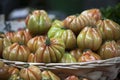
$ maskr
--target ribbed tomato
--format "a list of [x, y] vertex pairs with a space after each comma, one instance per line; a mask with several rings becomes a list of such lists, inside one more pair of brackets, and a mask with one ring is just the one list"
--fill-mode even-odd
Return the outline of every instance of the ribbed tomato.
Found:
[[23, 79], [18, 75], [20, 74], [12, 74], [9, 78], [8, 80], [25, 80]]
[[103, 44], [99, 50], [99, 52], [98, 52], [102, 59], [106, 59], [115, 57], [119, 57], [120, 55], [120, 45], [113, 40], [111, 41], [107, 41]]
[[42, 73], [42, 80], [61, 80], [57, 75], [52, 72], [48, 70], [44, 70]]
[[100, 20], [96, 23], [97, 27], [101, 33], [102, 34], [102, 38], [105, 40], [116, 40], [120, 39], [120, 25], [113, 21], [109, 19], [103, 19], [105, 20]]
[[32, 37], [29, 32], [28, 30], [20, 30], [16, 32], [15, 32], [13, 37], [12, 38], [12, 42], [14, 42], [21, 43], [26, 45], [27, 43]]
[[29, 48], [24, 45], [21, 45], [17, 43], [13, 43], [13, 44], [7, 47], [3, 50], [3, 58], [8, 60], [17, 61], [27, 61], [28, 57], [30, 53], [30, 52]]
[[102, 37], [98, 29], [93, 27], [87, 26], [83, 29], [82, 30], [77, 37], [77, 44], [79, 48], [79, 49], [83, 50], [86, 49], [90, 49], [95, 51], [98, 50], [101, 45], [102, 41]]
[[82, 11], [82, 13], [81, 14], [92, 17], [96, 20], [96, 22], [102, 18], [102, 15], [100, 10], [96, 8], [92, 8], [94, 9], [89, 9]]
[[70, 53], [66, 52], [63, 56], [60, 61], [62, 63], [72, 63], [77, 62], [74, 56], [73, 57]]
[[20, 77], [24, 80], [41, 80], [41, 70], [36, 66], [31, 66], [33, 65], [30, 66], [26, 68], [22, 68], [19, 73]]
[[10, 78], [10, 73], [8, 72], [9, 68], [9, 66], [4, 63], [5, 62], [0, 61], [0, 80], [8, 80], [9, 76]]
[[9, 70], [8, 71], [11, 75], [14, 74], [18, 74], [19, 73], [19, 69], [13, 66], [9, 66]]
[[28, 58], [28, 61], [26, 62], [37, 62], [36, 55], [35, 55], [32, 53], [31, 53]]
[[83, 51], [81, 49], [77, 48], [72, 50], [71, 49], [70, 54], [75, 57], [76, 61], [78, 61], [78, 58], [82, 55]]
[[49, 29], [51, 25], [51, 21], [49, 17], [48, 16], [47, 12], [44, 10], [36, 10], [31, 13], [33, 14], [28, 15], [26, 19], [26, 25], [31, 34], [34, 35], [46, 34]]
[[13, 42], [13, 39], [15, 32], [9, 32], [5, 33], [5, 39], [6, 37], [9, 41], [10, 39], [10, 42]]
[[93, 17], [87, 16], [80, 14], [77, 16], [75, 15], [71, 15], [65, 18], [63, 21], [65, 27], [71, 29], [77, 36], [79, 34], [82, 29], [86, 26], [91, 26], [95, 25], [96, 21]]
[[40, 45], [35, 54], [37, 61], [38, 62], [42, 62], [46, 63], [53, 62], [58, 62], [62, 57], [65, 51], [65, 45], [62, 39], [52, 38], [48, 38], [48, 36], [45, 40], [44, 38], [44, 42]]
[[36, 36], [32, 38], [28, 41], [27, 45], [28, 47], [31, 51], [31, 52], [35, 53], [37, 49], [38, 49], [41, 44], [43, 44], [46, 38], [45, 36]]
[[48, 32], [48, 37], [53, 38], [59, 38], [63, 39], [63, 40], [65, 44], [66, 49], [70, 50], [71, 49], [75, 48], [76, 46], [76, 37], [74, 33], [69, 29], [65, 28], [63, 22], [59, 20], [55, 20], [52, 25], [52, 26]]
[[82, 56], [79, 57], [78, 62], [86, 62], [98, 60], [101, 60], [101, 57], [96, 53], [90, 50], [86, 50], [88, 51], [83, 52]]

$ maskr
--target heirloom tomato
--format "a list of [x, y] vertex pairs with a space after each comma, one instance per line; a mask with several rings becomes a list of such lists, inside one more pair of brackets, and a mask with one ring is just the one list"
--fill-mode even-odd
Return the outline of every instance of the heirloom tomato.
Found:
[[26, 25], [31, 34], [35, 36], [35, 35], [46, 34], [49, 29], [51, 25], [51, 20], [48, 16], [47, 12], [44, 10], [36, 10], [31, 13], [33, 14], [28, 15], [26, 19]]
[[120, 55], [120, 45], [118, 43], [117, 45], [117, 41], [116, 43], [113, 39], [112, 41], [108, 41], [104, 42], [100, 48], [98, 53], [101, 57], [102, 59], [106, 59], [115, 57], [119, 57]]
[[47, 36], [45, 40], [44, 38], [43, 44], [41, 44], [35, 53], [35, 55], [38, 63], [39, 62], [49, 63], [52, 62], [58, 62], [62, 57], [65, 51], [65, 45], [62, 39], [52, 38], [48, 38]]
[[15, 32], [14, 36], [12, 38], [12, 42], [14, 42], [21, 43], [26, 45], [27, 43], [32, 37], [28, 30], [20, 30], [16, 32]]
[[81, 49], [77, 48], [72, 50], [71, 49], [70, 54], [75, 57], [76, 61], [78, 61], [78, 58], [82, 55], [83, 51]]
[[98, 29], [101, 33], [102, 34], [102, 38], [105, 40], [119, 40], [120, 38], [120, 25], [113, 21], [109, 19], [105, 19], [103, 20], [99, 20], [96, 24]]
[[96, 22], [102, 18], [102, 15], [100, 10], [96, 8], [92, 8], [94, 9], [89, 9], [82, 11], [81, 15], [82, 14], [88, 16], [89, 16], [93, 17], [96, 21]]
[[39, 47], [39, 46], [43, 44], [46, 38], [46, 36], [36, 36], [32, 38], [28, 41], [27, 45], [28, 47], [31, 51], [31, 52], [35, 53], [36, 51]]
[[66, 52], [63, 56], [60, 61], [62, 63], [72, 63], [77, 62], [74, 56], [73, 57], [70, 53]]
[[69, 16], [64, 19], [63, 22], [65, 27], [71, 29], [77, 36], [79, 34], [82, 29], [86, 26], [91, 26], [95, 25], [96, 21], [93, 17], [87, 16], [80, 14], [77, 15], [79, 16], [73, 15]]
[[95, 51], [98, 50], [102, 43], [102, 37], [99, 30], [96, 28], [90, 26], [86, 26], [86, 27], [82, 29], [82, 30], [77, 37], [77, 44], [79, 48], [80, 49], [84, 50], [85, 49], [90, 49]]
[[72, 49], [76, 47], [76, 37], [74, 33], [69, 29], [65, 28], [63, 22], [59, 20], [55, 20], [52, 25], [52, 26], [48, 32], [48, 37], [53, 38], [59, 38], [63, 39], [63, 40], [65, 44], [66, 49], [69, 49], [67, 50]]
[[85, 51], [83, 52], [82, 56], [79, 57], [78, 62], [86, 62], [98, 60], [101, 60], [101, 57], [96, 53], [90, 50]]
[[17, 61], [27, 61], [28, 57], [30, 53], [30, 52], [29, 48], [24, 45], [21, 45], [17, 43], [13, 43], [13, 44], [7, 47], [3, 50], [3, 58], [8, 60]]
[[31, 65], [31, 66], [26, 67], [28, 68], [22, 68], [19, 73], [20, 77], [24, 80], [41, 80], [41, 70], [36, 66]]
[[57, 75], [52, 72], [48, 70], [44, 70], [42, 73], [42, 80], [61, 80]]
[[9, 66], [3, 62], [1, 60], [0, 63], [0, 80], [8, 80], [8, 79], [10, 75], [9, 71], [8, 73], [9, 67]]

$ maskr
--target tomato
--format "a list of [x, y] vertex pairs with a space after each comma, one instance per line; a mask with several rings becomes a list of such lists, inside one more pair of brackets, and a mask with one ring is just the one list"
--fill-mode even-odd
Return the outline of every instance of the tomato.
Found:
[[102, 38], [105, 40], [119, 40], [120, 38], [120, 25], [113, 21], [109, 19], [105, 19], [103, 20], [99, 20], [96, 24], [98, 29], [101, 33], [102, 34]]
[[62, 63], [72, 63], [77, 62], [74, 56], [73, 57], [70, 53], [66, 52], [63, 56], [60, 61]]
[[13, 40], [13, 39], [15, 32], [9, 32], [5, 33], [5, 38], [7, 38], [12, 44]]
[[88, 26], [86, 26], [86, 27], [82, 29], [82, 30], [77, 37], [77, 44], [79, 48], [79, 49], [83, 50], [86, 49], [90, 49], [95, 51], [98, 50], [102, 43], [102, 37], [99, 30], [96, 28]]
[[65, 51], [65, 45], [62, 39], [52, 38], [50, 38], [46, 37], [43, 42], [39, 47], [35, 53], [35, 55], [38, 63], [39, 62], [49, 63], [52, 62], [58, 62], [62, 57]]
[[101, 60], [101, 57], [96, 53], [90, 50], [85, 51], [83, 52], [82, 56], [79, 57], [78, 62], [86, 62], [98, 60]]
[[27, 45], [28, 47], [31, 51], [31, 52], [35, 53], [37, 49], [38, 49], [40, 45], [44, 43], [44, 40], [47, 38], [44, 36], [36, 36], [32, 38], [28, 41]]
[[29, 66], [26, 68], [22, 68], [19, 73], [20, 77], [24, 80], [41, 80], [41, 70], [36, 66], [31, 66], [33, 65]]
[[99, 9], [95, 8], [91, 9], [89, 9], [82, 11], [82, 13], [81, 14], [92, 17], [97, 21], [101, 19], [102, 17], [101, 11]]
[[108, 41], [104, 42], [99, 50], [98, 54], [100, 55], [102, 59], [106, 59], [115, 57], [119, 57], [120, 55], [120, 45], [116, 42], [113, 40], [112, 41]]
[[9, 66], [4, 63], [5, 62], [0, 61], [0, 80], [8, 80], [8, 79], [10, 75], [9, 71], [8, 73], [9, 67]]
[[77, 48], [72, 50], [71, 49], [70, 54], [75, 57], [76, 61], [78, 61], [78, 58], [82, 55], [83, 51], [81, 49]]
[[12, 42], [14, 42], [21, 43], [26, 45], [27, 43], [32, 37], [29, 32], [28, 30], [20, 30], [16, 32], [15, 32], [13, 37], [12, 38]]
[[14, 74], [18, 74], [19, 73], [19, 69], [15, 67], [11, 66], [9, 66], [9, 70], [8, 71], [11, 75]]
[[9, 80], [25, 80], [23, 79], [18, 75], [20, 74], [12, 74], [9, 78]]
[[52, 25], [52, 26], [48, 32], [48, 37], [53, 38], [59, 38], [63, 39], [63, 40], [65, 44], [66, 49], [70, 50], [71, 49], [75, 48], [76, 46], [76, 37], [74, 33], [69, 29], [66, 29], [63, 24], [63, 22], [59, 20], [55, 20]]
[[46, 34], [49, 29], [51, 25], [51, 21], [47, 14], [48, 13], [44, 10], [36, 10], [31, 13], [33, 14], [28, 15], [26, 19], [26, 25], [31, 34], [35, 36], [35, 35]]
[[81, 15], [83, 14], [78, 14], [78, 16], [75, 15], [71, 15], [65, 18], [63, 21], [65, 27], [71, 29], [77, 36], [79, 34], [82, 29], [86, 26], [91, 26], [95, 25], [96, 21], [95, 19], [89, 16]]
[[31, 53], [28, 58], [28, 61], [26, 62], [37, 62], [36, 55], [35, 55], [32, 53]]
[[3, 58], [8, 60], [17, 61], [27, 61], [28, 57], [30, 53], [30, 51], [28, 47], [24, 45], [21, 45], [17, 43], [13, 43], [13, 44], [7, 47], [3, 50]]
[[42, 80], [61, 80], [57, 75], [52, 72], [48, 70], [44, 70], [42, 73]]

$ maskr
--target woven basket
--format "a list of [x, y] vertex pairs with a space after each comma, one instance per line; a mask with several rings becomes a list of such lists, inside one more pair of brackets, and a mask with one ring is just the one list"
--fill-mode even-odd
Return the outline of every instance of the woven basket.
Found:
[[55, 73], [56, 74], [63, 79], [60, 80], [64, 80], [64, 78], [68, 77], [66, 76], [75, 75], [81, 77], [86, 77], [90, 79], [91, 80], [114, 80], [117, 76], [120, 71], [120, 57], [114, 57], [116, 58], [112, 58], [104, 60], [100, 60], [89, 62], [73, 63], [30, 63], [26, 62], [12, 61], [7, 60], [3, 59], [0, 59], [2, 61], [10, 65], [15, 66], [19, 68], [23, 68], [25, 66], [22, 66], [27, 64], [31, 65], [35, 65], [39, 67], [39, 68], [43, 70], [48, 69]]

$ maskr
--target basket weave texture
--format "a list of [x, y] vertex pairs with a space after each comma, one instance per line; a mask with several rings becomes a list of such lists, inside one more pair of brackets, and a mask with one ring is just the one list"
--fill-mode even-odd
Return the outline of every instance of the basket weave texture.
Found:
[[70, 75], [75, 75], [81, 77], [86, 77], [92, 80], [114, 80], [117, 76], [120, 71], [120, 57], [114, 57], [116, 58], [112, 58], [104, 60], [98, 60], [89, 62], [73, 63], [33, 63], [27, 62], [11, 61], [3, 59], [0, 59], [2, 61], [10, 65], [15, 66], [19, 68], [23, 68], [25, 64], [26, 65], [29, 64], [29, 65], [33, 65], [37, 66], [41, 69], [43, 70], [48, 69], [55, 73], [56, 74], [60, 77], [62, 78], [62, 80], [66, 77]]

